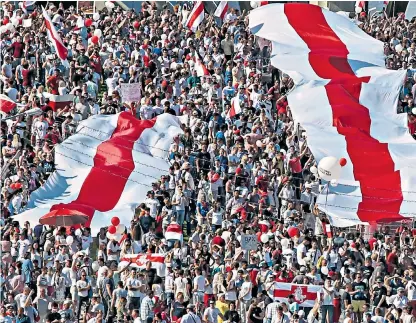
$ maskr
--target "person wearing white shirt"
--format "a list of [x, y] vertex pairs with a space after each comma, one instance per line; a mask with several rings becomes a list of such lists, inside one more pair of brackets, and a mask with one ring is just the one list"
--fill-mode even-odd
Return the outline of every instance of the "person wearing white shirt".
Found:
[[399, 287], [397, 290], [397, 294], [392, 296], [388, 298], [388, 302], [389, 304], [393, 304], [396, 308], [400, 308], [404, 309], [407, 306], [408, 302], [408, 298], [404, 295], [405, 291], [406, 290], [402, 287]]
[[128, 290], [127, 295], [127, 306], [129, 309], [140, 308], [140, 302], [141, 298], [143, 295], [140, 290], [142, 285], [140, 281], [137, 277], [137, 272], [135, 268], [132, 268], [130, 276], [127, 280], [126, 285]]
[[201, 323], [201, 320], [194, 312], [195, 305], [190, 304], [188, 305], [187, 306], [187, 314], [184, 315], [181, 320], [181, 323]]
[[324, 285], [322, 289], [322, 293], [318, 293], [318, 300], [322, 303], [321, 308], [323, 320], [325, 320], [328, 315], [328, 318], [329, 322], [333, 322], [334, 310], [333, 302], [335, 294], [335, 290], [334, 289], [331, 285], [331, 281], [330, 279], [326, 279]]
[[117, 241], [114, 238], [110, 240], [107, 245], [107, 257], [108, 261], [114, 261], [118, 262], [120, 247]]
[[203, 298], [205, 290], [206, 285], [205, 282], [205, 278], [202, 274], [202, 273], [201, 269], [197, 268], [195, 271], [196, 276], [195, 277], [193, 281], [193, 289], [194, 303], [199, 303], [203, 302]]
[[154, 218], [156, 218], [160, 204], [159, 200], [154, 197], [155, 193], [153, 191], [149, 191], [148, 194], [148, 196], [144, 202], [146, 205], [150, 210], [150, 215]]

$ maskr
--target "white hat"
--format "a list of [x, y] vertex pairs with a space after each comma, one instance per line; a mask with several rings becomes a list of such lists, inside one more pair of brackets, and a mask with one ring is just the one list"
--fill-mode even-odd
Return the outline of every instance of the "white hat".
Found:
[[312, 184], [310, 183], [305, 183], [305, 188], [310, 189], [308, 188], [312, 188]]

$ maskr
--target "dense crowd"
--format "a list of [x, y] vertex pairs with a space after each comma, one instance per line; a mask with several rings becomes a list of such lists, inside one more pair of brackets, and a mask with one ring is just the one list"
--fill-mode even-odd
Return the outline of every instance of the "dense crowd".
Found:
[[[396, 227], [383, 225], [370, 237], [360, 228], [350, 231], [333, 228], [330, 234], [326, 229], [329, 221], [314, 204], [320, 188], [319, 181], [309, 168], [317, 164], [308, 148], [306, 133], [294, 124], [285, 95], [295, 86], [290, 77], [269, 65], [270, 45], [249, 33], [247, 14], [231, 8], [222, 21], [209, 14], [194, 34], [182, 26], [190, 10], [188, 4], [156, 10], [155, 4], [143, 3], [142, 12], [105, 7], [88, 27], [79, 24], [79, 14], [85, 22], [86, 15], [71, 8], [49, 4], [47, 10], [68, 51], [69, 66], [65, 66], [58, 58], [47, 35], [40, 7], [35, 6], [28, 12], [10, 2], [2, 2], [0, 13], [3, 24], [17, 20], [16, 26], [1, 34], [1, 91], [20, 105], [8, 115], [19, 114], [1, 122], [2, 149], [1, 286], [0, 322], [31, 323], [37, 322], [232, 323], [344, 322], [403, 323], [416, 322], [416, 293], [415, 240], [408, 222]], [[150, 119], [164, 112], [187, 117], [183, 134], [175, 139], [166, 155], [171, 166], [168, 174], [163, 174], [146, 196], [138, 197], [142, 202], [120, 243], [107, 237], [104, 227], [97, 236], [92, 236], [90, 227], [63, 228], [15, 222], [12, 217], [24, 209], [31, 192], [42, 186], [54, 170], [54, 147], [73, 134], [79, 122], [97, 114], [114, 114], [125, 110], [141, 119]], [[382, 14], [369, 17], [362, 13], [357, 20], [363, 30], [385, 43], [387, 69], [407, 69], [408, 77], [400, 96], [397, 113], [407, 113], [410, 131], [414, 134], [416, 117], [412, 112], [416, 98], [415, 24], [400, 17], [389, 18]], [[305, 295], [289, 290], [283, 299], [275, 295], [280, 283], [322, 286], [311, 306], [302, 306]], [[118, 263], [126, 254], [164, 254], [165, 273], [161, 274], [149, 260], [144, 266]], [[120, 89], [122, 83], [141, 83], [142, 96], [141, 102], [123, 102]], [[168, 242], [164, 236], [167, 227], [173, 222], [183, 227], [184, 239]], [[68, 105], [53, 110], [48, 95], [75, 95]], [[243, 250], [242, 235], [256, 235], [259, 241], [256, 250]], [[238, 97], [243, 112], [230, 120], [227, 115], [233, 97]], [[194, 62], [196, 51], [211, 75], [199, 77]], [[35, 117], [23, 112], [39, 107], [43, 112]], [[98, 43], [91, 41], [98, 28], [102, 32]], [[27, 18], [32, 20], [30, 26], [22, 27]]]

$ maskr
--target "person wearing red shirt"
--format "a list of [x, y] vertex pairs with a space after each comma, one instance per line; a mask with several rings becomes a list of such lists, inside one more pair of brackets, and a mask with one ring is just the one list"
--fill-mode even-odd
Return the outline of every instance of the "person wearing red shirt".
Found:
[[95, 50], [91, 56], [90, 57], [90, 61], [91, 65], [94, 69], [95, 72], [101, 75], [102, 73], [102, 65], [101, 58], [99, 54], [98, 50]]
[[49, 77], [46, 83], [46, 84], [49, 88], [49, 92], [52, 94], [57, 95], [59, 95], [58, 86], [59, 88], [59, 81], [61, 80], [60, 73], [58, 69], [56, 69], [51, 77]]
[[13, 54], [12, 54], [14, 58], [19, 59], [18, 61], [20, 65], [20, 59], [23, 55], [24, 48], [25, 44], [22, 41], [21, 36], [17, 36], [17, 38], [15, 42], [10, 46], [9, 51], [12, 50], [13, 52]]
[[391, 252], [390, 252], [386, 258], [387, 267], [387, 271], [390, 273], [392, 273], [397, 266], [398, 264], [397, 247], [393, 247]]
[[297, 199], [300, 199], [300, 195], [302, 182], [303, 175], [302, 177], [302, 166], [300, 161], [301, 159], [305, 154], [307, 150], [305, 148], [302, 153], [298, 155], [297, 151], [293, 152], [292, 157], [289, 161], [289, 165], [292, 175], [294, 182], [294, 183], [296, 190], [296, 195]]

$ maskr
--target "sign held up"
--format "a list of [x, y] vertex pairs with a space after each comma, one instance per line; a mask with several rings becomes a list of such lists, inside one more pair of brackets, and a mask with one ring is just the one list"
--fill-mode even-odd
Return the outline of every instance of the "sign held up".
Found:
[[140, 101], [141, 99], [141, 84], [139, 83], [122, 83], [121, 86], [121, 94], [123, 101], [131, 102], [136, 101]]
[[241, 246], [243, 250], [257, 250], [258, 243], [257, 236], [255, 235], [242, 235], [241, 238]]

